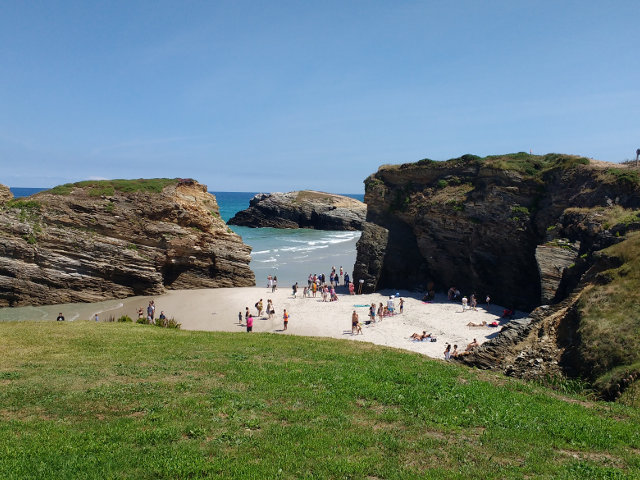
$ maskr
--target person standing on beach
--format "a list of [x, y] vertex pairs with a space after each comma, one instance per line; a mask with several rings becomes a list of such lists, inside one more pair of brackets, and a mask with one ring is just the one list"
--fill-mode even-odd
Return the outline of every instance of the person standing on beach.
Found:
[[463, 296], [462, 301], [461, 299], [462, 306], [462, 310], [463, 312], [466, 311], [468, 302], [468, 300], [466, 296]]
[[451, 345], [449, 344], [448, 343], [444, 352], [444, 356], [445, 360], [449, 360], [451, 357]]
[[60, 312], [56, 320], [57, 321], [64, 321], [65, 319], [62, 313], [63, 312]]
[[298, 286], [298, 282], [296, 282], [292, 287], [292, 293], [294, 298], [296, 298], [297, 294]]
[[256, 308], [258, 313], [258, 317], [260, 317], [262, 314], [264, 304], [262, 299], [261, 299], [255, 304], [255, 308]]
[[352, 316], [352, 334], [353, 334], [357, 331], [357, 327], [359, 318], [357, 312], [354, 310], [353, 309]]
[[371, 323], [375, 323], [376, 311], [376, 307], [375, 303], [372, 303], [372, 304], [369, 311], [369, 315], [371, 322]]
[[247, 322], [246, 326], [247, 332], [252, 332], [253, 322], [253, 318], [251, 314], [250, 313], [247, 319]]
[[399, 313], [402, 314], [403, 312], [404, 302], [403, 298], [400, 298], [399, 301]]
[[286, 309], [284, 309], [283, 318], [283, 324], [284, 322], [283, 330], [285, 330], [286, 331], [288, 327], [289, 315]]
[[245, 314], [245, 321], [247, 320], [250, 315], [249, 307], [246, 307]]
[[238, 324], [241, 325], [242, 323], [242, 312], [239, 312], [238, 315]]
[[277, 276], [274, 276], [272, 282], [272, 293], [274, 293], [277, 288]]

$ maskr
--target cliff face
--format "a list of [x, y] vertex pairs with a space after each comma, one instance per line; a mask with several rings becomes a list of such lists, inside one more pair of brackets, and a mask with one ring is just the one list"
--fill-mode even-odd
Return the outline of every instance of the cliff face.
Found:
[[358, 200], [345, 196], [313, 191], [297, 191], [285, 193], [259, 194], [251, 200], [249, 208], [237, 213], [233, 218], [229, 220], [229, 224], [252, 227], [295, 228], [306, 228], [324, 230], [361, 230], [366, 216], [366, 205]]
[[13, 195], [8, 187], [5, 186], [0, 184], [0, 204], [4, 203], [12, 199]]
[[584, 378], [607, 399], [624, 398], [625, 391], [636, 391], [640, 372], [640, 292], [640, 174], [635, 168], [563, 155], [536, 156], [519, 154], [483, 158], [468, 156], [444, 162], [421, 161], [414, 164], [384, 167], [365, 181], [368, 218], [358, 248], [354, 279], [364, 278], [368, 289], [387, 287], [423, 288], [432, 280], [441, 290], [455, 285], [464, 293], [490, 294], [495, 303], [527, 309], [542, 305], [525, 318], [509, 322], [495, 337], [459, 360], [476, 367], [502, 370], [507, 375], [544, 380], [559, 374]]
[[[617, 165], [591, 162], [586, 159], [562, 155], [539, 156], [516, 154], [483, 158], [468, 156], [444, 162], [421, 161], [417, 163], [382, 167], [365, 181], [365, 202], [368, 208], [367, 221], [377, 225], [378, 236], [362, 235], [353, 278], [364, 279], [367, 290], [383, 288], [423, 288], [432, 280], [441, 291], [455, 285], [465, 293], [489, 294], [495, 302], [528, 310], [556, 298], [557, 292], [566, 290], [565, 282], [577, 282], [566, 272], [584, 252], [614, 244], [617, 238], [591, 234], [577, 219], [580, 210], [598, 207], [640, 208], [639, 186]], [[379, 255], [381, 237], [385, 237], [383, 258], [373, 261], [371, 255]]]
[[228, 228], [220, 217], [216, 197], [206, 192], [206, 187], [192, 180], [148, 180], [89, 182], [61, 186], [23, 199], [7, 201], [0, 205], [0, 306], [34, 305], [73, 302], [91, 302], [134, 295], [162, 293], [166, 289], [226, 287], [255, 285], [254, 276], [248, 266], [250, 259], [250, 247]]

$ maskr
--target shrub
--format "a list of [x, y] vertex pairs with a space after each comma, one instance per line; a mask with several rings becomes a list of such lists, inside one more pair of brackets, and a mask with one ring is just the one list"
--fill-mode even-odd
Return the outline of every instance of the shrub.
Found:
[[126, 315], [123, 315], [117, 319], [117, 322], [133, 322], [133, 321], [130, 317]]
[[441, 188], [440, 189], [444, 188], [448, 186], [448, 182], [446, 180], [442, 179], [439, 179], [437, 183], [437, 188]]
[[137, 325], [138, 324], [148, 324], [147, 319], [145, 317], [141, 317], [136, 320]]

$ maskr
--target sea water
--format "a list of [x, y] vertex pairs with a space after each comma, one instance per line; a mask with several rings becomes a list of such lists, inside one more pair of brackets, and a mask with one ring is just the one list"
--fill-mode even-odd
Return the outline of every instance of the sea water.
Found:
[[[302, 285], [306, 283], [307, 275], [324, 273], [328, 276], [333, 266], [338, 270], [342, 266], [351, 276], [356, 256], [356, 243], [360, 236], [360, 232], [348, 231], [328, 231], [304, 229], [251, 228], [231, 225], [230, 228], [241, 237], [246, 244], [252, 247], [250, 268], [255, 274], [257, 285], [266, 285], [268, 275], [277, 276], [279, 287], [289, 287], [297, 281]], [[226, 222], [239, 211], [247, 208], [251, 199], [257, 192], [210, 192], [215, 195], [220, 209], [221, 218]], [[39, 188], [10, 188], [15, 197], [28, 196], [43, 190]], [[364, 196], [360, 194], [346, 195], [362, 201]]]
[[[244, 243], [252, 247], [250, 268], [255, 273], [257, 285], [266, 285], [268, 275], [277, 276], [279, 286], [289, 287], [294, 283], [306, 284], [308, 275], [324, 273], [328, 276], [334, 266], [338, 272], [340, 267], [351, 276], [356, 256], [356, 243], [361, 235], [358, 231], [328, 231], [305, 229], [251, 228], [231, 225], [232, 230], [243, 238]], [[256, 194], [252, 192], [212, 192], [217, 198], [222, 219], [227, 221], [239, 211], [248, 208], [250, 199]], [[348, 196], [363, 201], [363, 195], [350, 194]]]

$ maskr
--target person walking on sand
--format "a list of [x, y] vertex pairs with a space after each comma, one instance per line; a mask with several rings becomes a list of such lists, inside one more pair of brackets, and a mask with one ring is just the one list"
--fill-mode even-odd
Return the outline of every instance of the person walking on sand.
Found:
[[477, 311], [477, 301], [475, 293], [471, 295], [470, 300], [470, 307], [475, 311]]
[[245, 321], [247, 320], [250, 314], [249, 307], [246, 307], [245, 314]]
[[465, 312], [467, 308], [468, 300], [466, 296], [463, 296], [462, 301], [461, 299], [462, 307], [462, 311]]
[[258, 317], [260, 317], [262, 314], [264, 305], [262, 299], [261, 299], [255, 304], [255, 308], [256, 308], [258, 313]]
[[277, 288], [277, 276], [274, 276], [272, 282], [272, 293], [274, 293]]
[[298, 284], [298, 282], [296, 282], [296, 283], [292, 285], [292, 290], [293, 298], [297, 298]]
[[354, 334], [358, 329], [359, 317], [356, 311], [354, 310], [353, 309], [352, 316], [352, 334]]
[[248, 319], [247, 317], [247, 321], [246, 328], [247, 332], [252, 332], [253, 322], [253, 318], [251, 314], [250, 313]]
[[402, 314], [403, 312], [404, 305], [404, 301], [403, 298], [400, 298], [399, 301], [399, 313]]
[[241, 310], [238, 314], [238, 324], [241, 325], [242, 323], [242, 314]]
[[375, 323], [376, 311], [376, 306], [373, 302], [369, 310], [369, 315], [371, 322], [371, 323]]
[[286, 309], [284, 309], [283, 318], [283, 324], [284, 322], [283, 330], [287, 331], [289, 319], [289, 315]]

